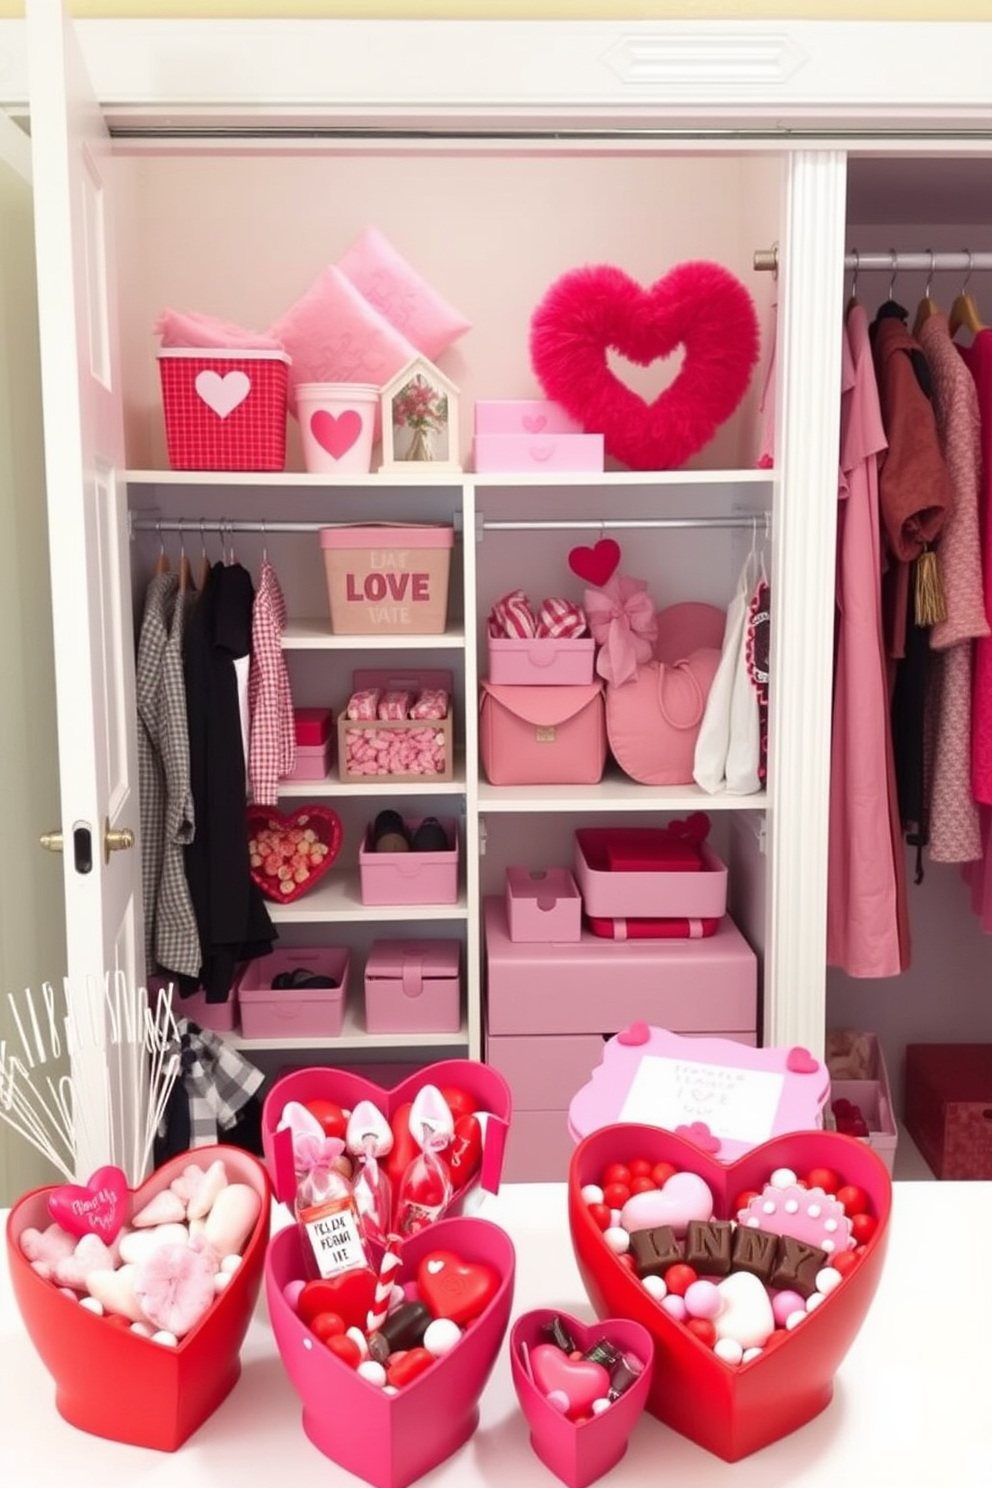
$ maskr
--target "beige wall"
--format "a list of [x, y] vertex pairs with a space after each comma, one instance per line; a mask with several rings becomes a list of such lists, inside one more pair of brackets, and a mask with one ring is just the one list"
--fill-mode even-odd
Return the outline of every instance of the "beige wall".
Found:
[[[756, 18], [843, 19], [864, 20], [992, 20], [992, 0], [69, 0], [69, 11], [80, 17], [324, 17], [359, 18], [566, 19], [665, 18], [671, 19]], [[0, 18], [21, 14], [24, 0], [0, 0]]]

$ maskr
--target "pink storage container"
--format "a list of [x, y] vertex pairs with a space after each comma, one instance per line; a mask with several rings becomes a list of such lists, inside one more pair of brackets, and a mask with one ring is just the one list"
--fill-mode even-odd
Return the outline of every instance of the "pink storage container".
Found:
[[441, 634], [445, 631], [453, 528], [437, 525], [418, 526], [384, 523], [320, 529], [320, 541], [324, 556], [332, 632], [340, 634]]
[[602, 778], [607, 750], [602, 682], [586, 687], [556, 687], [500, 686], [483, 681], [479, 731], [481, 760], [488, 780], [494, 785], [595, 784]]
[[572, 875], [566, 868], [555, 867], [540, 872], [518, 867], [509, 867], [506, 871], [506, 904], [509, 932], [511, 940], [524, 942], [539, 941], [574, 942], [580, 940], [582, 905], [578, 888]]
[[318, 746], [326, 744], [331, 737], [333, 725], [333, 716], [331, 708], [321, 707], [293, 708], [295, 741], [298, 746]]
[[545, 434], [540, 435], [522, 434], [478, 434], [473, 441], [473, 463], [477, 473], [543, 472], [602, 472], [604, 468], [604, 438], [602, 434]]
[[457, 1033], [461, 1025], [460, 969], [460, 942], [453, 940], [437, 939], [375, 940], [370, 949], [365, 968], [365, 995], [366, 1029], [369, 1033]]
[[175, 978], [154, 976], [147, 979], [147, 989], [151, 1000], [157, 999], [159, 990], [173, 983], [172, 1007], [176, 1018], [187, 1018], [201, 1027], [219, 1033], [233, 1032], [237, 1025], [237, 981], [230, 991], [227, 1000], [221, 1003], [208, 1003], [202, 989], [187, 997], [181, 997]]
[[478, 400], [474, 406], [474, 434], [498, 435], [517, 434], [532, 437], [549, 434], [582, 434], [582, 426], [568, 414], [562, 406], [550, 400], [530, 399]]
[[235, 353], [221, 349], [163, 348], [157, 353], [162, 393], [169, 464], [173, 469], [279, 471], [285, 467], [288, 370], [291, 358], [279, 351], [246, 350]]
[[606, 853], [608, 829], [593, 828], [576, 830], [574, 867], [586, 914], [590, 916], [615, 919], [658, 918], [720, 919], [726, 912], [728, 870], [706, 842], [697, 847], [702, 863], [702, 871], [611, 871]]
[[[359, 865], [362, 904], [370, 905], [455, 904], [458, 899], [458, 870], [459, 852], [457, 827], [453, 818], [438, 818], [450, 844], [450, 850], [439, 852], [377, 852], [372, 848], [369, 828], [359, 849]], [[420, 824], [422, 818], [403, 818], [411, 835]]]
[[593, 683], [595, 643], [591, 637], [573, 639], [488, 637], [488, 681], [500, 685], [589, 685]]
[[310, 781], [326, 779], [333, 761], [333, 742], [329, 740], [322, 745], [305, 745], [297, 744], [295, 748], [295, 762], [293, 770], [282, 778], [289, 781]]
[[[238, 996], [242, 1035], [246, 1038], [265, 1039], [339, 1037], [342, 1033], [350, 963], [350, 950], [340, 947], [310, 947], [278, 950], [246, 964], [238, 983]], [[333, 978], [338, 987], [309, 987], [297, 983], [311, 976]], [[281, 974], [295, 978], [296, 984], [289, 986], [273, 986], [274, 979]]]

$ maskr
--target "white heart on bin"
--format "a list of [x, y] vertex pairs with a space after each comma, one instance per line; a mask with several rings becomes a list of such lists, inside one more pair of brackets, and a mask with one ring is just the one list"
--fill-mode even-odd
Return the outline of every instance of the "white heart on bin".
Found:
[[243, 370], [233, 370], [222, 376], [212, 369], [199, 372], [195, 380], [195, 389], [202, 401], [221, 419], [226, 418], [247, 398], [251, 390], [251, 380]]

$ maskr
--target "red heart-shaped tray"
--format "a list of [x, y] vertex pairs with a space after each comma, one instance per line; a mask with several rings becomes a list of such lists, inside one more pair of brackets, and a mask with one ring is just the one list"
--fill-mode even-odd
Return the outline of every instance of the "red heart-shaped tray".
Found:
[[[655, 1342], [655, 1361], [647, 1408], [663, 1422], [729, 1462], [741, 1459], [805, 1424], [830, 1404], [834, 1375], [857, 1333], [877, 1288], [887, 1247], [892, 1192], [889, 1172], [872, 1149], [852, 1138], [828, 1131], [791, 1132], [756, 1147], [731, 1164], [722, 1163], [675, 1134], [652, 1126], [619, 1123], [589, 1134], [573, 1152], [568, 1179], [569, 1222], [574, 1251], [583, 1281], [598, 1315], [629, 1317], [647, 1327]], [[837, 1288], [795, 1330], [777, 1333], [760, 1355], [745, 1365], [729, 1366], [654, 1301], [638, 1279], [607, 1246], [580, 1193], [585, 1184], [599, 1184], [607, 1165], [643, 1156], [653, 1163], [666, 1162], [704, 1178], [714, 1196], [714, 1218], [730, 1218], [735, 1196], [747, 1189], [762, 1190], [775, 1169], [788, 1168], [801, 1175], [815, 1167], [829, 1167], [867, 1193], [878, 1225], [859, 1260]]]
[[271, 1209], [271, 1191], [266, 1171], [254, 1157], [240, 1149], [219, 1145], [181, 1154], [161, 1166], [139, 1189], [126, 1191], [125, 1222], [180, 1175], [193, 1160], [205, 1170], [214, 1160], [222, 1159], [230, 1181], [250, 1185], [262, 1200], [257, 1224], [245, 1248], [240, 1267], [201, 1320], [176, 1346], [165, 1346], [118, 1327], [63, 1295], [57, 1286], [37, 1274], [20, 1250], [19, 1237], [30, 1226], [43, 1230], [51, 1222], [47, 1198], [57, 1190], [47, 1187], [29, 1192], [13, 1206], [6, 1225], [7, 1260], [15, 1298], [28, 1335], [56, 1385], [56, 1404], [60, 1415], [73, 1426], [102, 1438], [173, 1452], [214, 1412], [235, 1385], [240, 1373], [240, 1349], [251, 1321], [261, 1285]]
[[288, 904], [312, 890], [337, 859], [343, 840], [342, 822], [335, 811], [320, 805], [306, 805], [289, 814], [283, 814], [271, 808], [249, 807], [247, 813], [251, 877], [264, 895], [274, 902]]

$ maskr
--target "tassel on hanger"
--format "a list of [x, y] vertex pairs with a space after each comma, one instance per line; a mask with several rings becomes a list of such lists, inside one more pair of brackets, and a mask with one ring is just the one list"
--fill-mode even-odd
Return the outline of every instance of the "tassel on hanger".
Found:
[[925, 548], [915, 562], [914, 581], [914, 596], [915, 618], [917, 626], [929, 627], [946, 619], [946, 604], [937, 552], [932, 549]]

